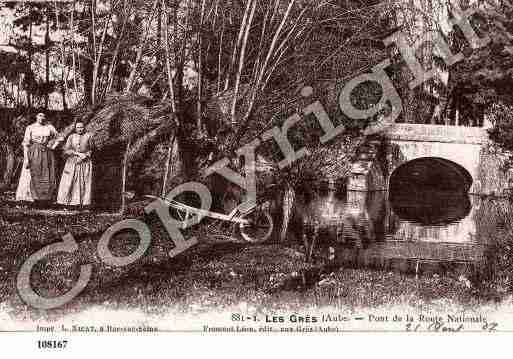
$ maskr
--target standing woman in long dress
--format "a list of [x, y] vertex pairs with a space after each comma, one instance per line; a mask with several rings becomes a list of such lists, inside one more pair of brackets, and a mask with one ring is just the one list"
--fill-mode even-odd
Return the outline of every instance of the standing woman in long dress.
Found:
[[92, 176], [91, 145], [91, 134], [85, 131], [83, 122], [77, 122], [75, 126], [75, 132], [68, 137], [64, 150], [64, 154], [67, 158], [61, 179], [58, 192], [57, 203], [66, 206], [78, 206], [82, 207], [91, 205]]
[[44, 203], [50, 202], [55, 193], [56, 187], [56, 175], [55, 160], [53, 150], [61, 140], [54, 126], [46, 123], [46, 116], [42, 113], [38, 113], [36, 117], [36, 122], [26, 127], [23, 143], [24, 157], [22, 169], [16, 193], [16, 201], [22, 201]]

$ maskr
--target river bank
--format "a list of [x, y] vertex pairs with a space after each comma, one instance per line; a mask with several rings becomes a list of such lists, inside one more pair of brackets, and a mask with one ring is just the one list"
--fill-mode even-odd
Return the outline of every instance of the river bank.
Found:
[[[0, 209], [0, 230], [2, 241], [0, 252], [0, 297], [4, 307], [8, 307], [10, 315], [19, 318], [58, 318], [97, 306], [110, 310], [135, 309], [154, 314], [163, 313], [171, 309], [186, 312], [193, 310], [204, 312], [219, 310], [243, 303], [262, 309], [283, 310], [330, 306], [341, 308], [362, 308], [401, 304], [421, 308], [443, 301], [459, 307], [473, 308], [480, 305], [499, 302], [511, 293], [512, 255], [513, 241], [510, 232], [504, 228], [497, 238], [493, 255], [493, 275], [476, 281], [449, 272], [441, 274], [434, 272], [417, 276], [399, 271], [339, 267], [328, 261], [318, 252], [314, 264], [306, 264], [303, 245], [296, 243], [256, 245], [222, 241], [209, 236], [202, 225], [188, 235], [197, 235], [199, 244], [175, 258], [169, 258], [168, 253], [173, 246], [160, 222], [155, 218], [146, 218], [152, 231], [152, 241], [149, 249], [141, 259], [127, 267], [111, 267], [103, 263], [98, 256], [96, 247], [103, 231], [122, 218], [117, 215], [88, 213], [43, 215], [38, 211], [20, 209], [4, 204]], [[60, 241], [66, 232], [71, 232], [79, 245], [79, 250], [72, 254], [55, 254], [38, 263], [32, 274], [32, 285], [43, 296], [61, 296], [77, 282], [80, 264], [92, 263], [93, 274], [87, 287], [79, 296], [63, 307], [48, 311], [34, 310], [21, 301], [16, 290], [16, 276], [23, 262], [31, 255], [48, 244]], [[139, 239], [132, 233], [124, 233], [114, 237], [111, 249], [115, 255], [129, 255], [136, 247]]]

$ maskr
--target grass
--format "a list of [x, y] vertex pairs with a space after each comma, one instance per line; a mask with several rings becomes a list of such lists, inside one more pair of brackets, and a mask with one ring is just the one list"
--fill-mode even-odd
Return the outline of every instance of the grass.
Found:
[[[150, 217], [145, 219], [152, 231], [152, 241], [149, 249], [141, 259], [127, 267], [110, 267], [101, 261], [96, 249], [101, 234], [112, 224], [120, 220], [120, 216], [89, 213], [74, 215], [43, 215], [40, 211], [16, 209], [6, 204], [0, 210], [0, 229], [2, 246], [0, 250], [0, 301], [9, 306], [11, 315], [21, 318], [58, 318], [96, 306], [108, 309], [137, 309], [146, 313], [159, 314], [172, 310], [184, 312], [206, 312], [227, 309], [242, 302], [259, 310], [298, 310], [307, 307], [364, 308], [397, 304], [420, 308], [436, 304], [441, 300], [460, 307], [471, 307], [499, 301], [511, 294], [513, 235], [505, 228], [496, 234], [496, 246], [489, 259], [493, 261], [493, 275], [470, 286], [457, 275], [429, 273], [416, 277], [410, 274], [366, 268], [340, 268], [328, 265], [321, 257], [314, 265], [306, 263], [302, 245], [293, 243], [254, 245], [216, 240], [208, 235], [205, 225], [188, 234], [198, 236], [199, 244], [175, 258], [169, 258], [168, 253], [173, 246], [158, 218]], [[35, 310], [22, 302], [16, 291], [16, 276], [23, 262], [31, 255], [46, 245], [59, 241], [66, 232], [71, 232], [79, 245], [78, 251], [72, 254], [53, 254], [37, 264], [32, 275], [33, 286], [42, 296], [58, 296], [69, 290], [77, 280], [80, 265], [92, 263], [93, 275], [86, 289], [74, 300], [62, 307], [48, 311]], [[138, 237], [132, 232], [124, 232], [113, 237], [110, 248], [115, 255], [129, 255], [138, 245]]]

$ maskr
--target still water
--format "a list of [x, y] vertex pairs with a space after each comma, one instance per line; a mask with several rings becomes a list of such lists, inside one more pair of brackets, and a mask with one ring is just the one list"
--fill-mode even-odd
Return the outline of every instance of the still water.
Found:
[[387, 192], [356, 192], [350, 191], [343, 193], [327, 190], [314, 191], [304, 194], [299, 199], [298, 217], [303, 223], [303, 237], [314, 250], [321, 253], [332, 262], [345, 267], [360, 268], [364, 267], [418, 274], [427, 273], [450, 273], [469, 275], [476, 272], [482, 272], [489, 267], [489, 252], [493, 250], [494, 235], [504, 226], [501, 210], [511, 205], [507, 202], [490, 200], [451, 191], [444, 191], [431, 188], [406, 188], [397, 194], [391, 194]]

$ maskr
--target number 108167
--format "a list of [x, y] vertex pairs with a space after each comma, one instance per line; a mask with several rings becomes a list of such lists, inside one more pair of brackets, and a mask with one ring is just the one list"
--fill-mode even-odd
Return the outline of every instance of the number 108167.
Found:
[[61, 341], [53, 340], [38, 340], [38, 348], [41, 349], [65, 349], [67, 346], [68, 341], [66, 340], [59, 340]]

